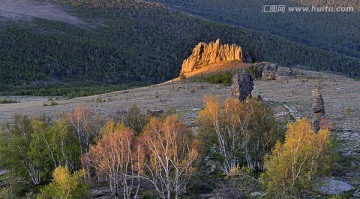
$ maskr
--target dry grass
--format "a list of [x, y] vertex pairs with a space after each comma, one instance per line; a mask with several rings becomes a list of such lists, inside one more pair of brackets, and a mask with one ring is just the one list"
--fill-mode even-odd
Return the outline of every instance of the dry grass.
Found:
[[[205, 94], [210, 93], [215, 95], [219, 95], [224, 99], [229, 96], [230, 91], [230, 87], [205, 83], [193, 82], [189, 78], [183, 81], [175, 80], [161, 84], [124, 91], [119, 91], [100, 95], [70, 99], [60, 99], [55, 101], [59, 104], [52, 107], [42, 106], [49, 102], [48, 98], [42, 97], [10, 97], [21, 102], [14, 104], [4, 104], [0, 105], [0, 121], [9, 121], [14, 112], [31, 115], [45, 113], [53, 116], [58, 112], [68, 112], [78, 105], [83, 104], [90, 106], [93, 111], [100, 113], [107, 114], [121, 110], [126, 110], [132, 105], [136, 105], [144, 110], [165, 110], [169, 108], [176, 108], [184, 118], [189, 119], [188, 114], [196, 111], [195, 110], [203, 107], [202, 99]], [[265, 81], [259, 80], [255, 82], [255, 88], [252, 95], [261, 95], [265, 100], [278, 104], [284, 103], [296, 109], [298, 116], [311, 116], [311, 90], [320, 86], [326, 106], [326, 114], [329, 121], [335, 122], [336, 126], [340, 128], [356, 131], [360, 130], [359, 118], [360, 100], [360, 82], [352, 79], [336, 75], [308, 71], [298, 70], [298, 76], [282, 81]], [[276, 109], [280, 111], [283, 109]]]
[[[91, 107], [92, 111], [106, 115], [115, 114], [119, 111], [125, 111], [134, 104], [143, 110], [159, 110], [176, 109], [181, 118], [190, 126], [194, 126], [198, 112], [203, 106], [202, 97], [207, 94], [219, 95], [223, 101], [230, 95], [230, 86], [217, 85], [205, 83], [191, 82], [191, 78], [182, 81], [176, 80], [171, 81], [161, 84], [124, 91], [119, 91], [106, 94], [93, 96], [70, 99], [56, 99], [57, 106], [44, 106], [44, 104], [51, 104], [49, 98], [43, 97], [0, 97], [0, 98], [19, 100], [21, 103], [11, 104], [0, 104], [0, 122], [10, 121], [14, 112], [30, 115], [37, 115], [44, 113], [50, 116], [55, 116], [59, 113], [65, 113], [70, 111], [80, 104], [84, 104]], [[353, 79], [331, 74], [299, 70], [296, 70], [297, 76], [281, 81], [265, 81], [259, 80], [255, 82], [255, 88], [252, 95], [260, 95], [271, 105], [278, 116], [289, 115], [289, 108], [294, 112], [292, 114], [298, 117], [311, 116], [311, 105], [312, 101], [311, 92], [314, 88], [320, 87], [325, 102], [326, 114], [329, 122], [334, 122], [337, 128], [341, 130], [337, 132], [340, 139], [341, 154], [351, 154], [346, 157], [357, 157], [360, 153], [360, 99], [360, 82]], [[355, 186], [359, 186], [360, 168], [355, 166], [351, 168], [351, 175], [340, 176], [339, 178], [351, 183]], [[360, 162], [350, 163], [357, 165]]]

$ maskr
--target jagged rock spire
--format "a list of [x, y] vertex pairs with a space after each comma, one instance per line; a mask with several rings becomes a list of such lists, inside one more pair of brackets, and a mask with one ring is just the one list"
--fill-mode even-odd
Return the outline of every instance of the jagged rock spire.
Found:
[[214, 42], [210, 42], [209, 44], [202, 42], [197, 45], [194, 49], [192, 55], [187, 59], [183, 61], [181, 73], [185, 74], [194, 71], [207, 65], [222, 62], [238, 61], [242, 61], [242, 50], [240, 46], [233, 44], [231, 45], [227, 44], [221, 45], [219, 38]]

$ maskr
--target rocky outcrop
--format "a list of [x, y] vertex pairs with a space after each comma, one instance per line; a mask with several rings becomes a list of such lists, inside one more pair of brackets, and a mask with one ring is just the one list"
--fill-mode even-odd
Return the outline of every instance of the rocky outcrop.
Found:
[[261, 64], [261, 73], [262, 79], [271, 80], [277, 79], [276, 78], [278, 69], [278, 65], [275, 63], [265, 63], [264, 65], [264, 62], [259, 64]]
[[312, 100], [313, 98], [312, 107], [313, 116], [312, 121], [312, 126], [314, 131], [317, 132], [319, 131], [322, 125], [324, 125], [325, 119], [325, 112], [324, 101], [321, 92], [318, 90], [320, 89], [314, 89], [312, 92]]
[[244, 101], [245, 100], [249, 97], [251, 97], [251, 93], [253, 89], [254, 85], [253, 81], [254, 81], [253, 77], [248, 73], [244, 71], [241, 72], [233, 76], [233, 83], [231, 87], [231, 96], [240, 100], [240, 101]]
[[351, 190], [355, 188], [349, 184], [345, 182], [328, 177], [325, 177], [320, 179], [320, 183], [318, 183], [313, 186], [315, 190], [320, 192], [324, 194], [327, 194], [338, 195]]
[[194, 71], [203, 67], [207, 65], [221, 62], [242, 61], [242, 50], [240, 46], [234, 44], [230, 45], [228, 44], [220, 45], [220, 39], [217, 39], [216, 42], [210, 42], [209, 44], [202, 42], [197, 45], [194, 49], [192, 55], [187, 59], [183, 61], [181, 73], [184, 74]]
[[282, 80], [287, 77], [291, 76], [290, 73], [279, 71], [281, 70], [278, 70], [279, 67], [277, 63], [261, 62], [260, 63], [256, 63], [255, 66], [257, 74], [255, 75], [258, 77], [262, 77], [262, 79], [267, 80]]

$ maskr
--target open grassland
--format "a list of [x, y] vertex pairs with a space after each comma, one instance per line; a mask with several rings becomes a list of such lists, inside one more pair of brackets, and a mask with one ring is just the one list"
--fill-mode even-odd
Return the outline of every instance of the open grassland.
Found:
[[[32, 97], [26, 96], [8, 97], [0, 97], [20, 101], [20, 103], [12, 104], [4, 104], [0, 105], [0, 121], [9, 121], [14, 112], [31, 115], [36, 115], [41, 113], [45, 113], [53, 116], [58, 112], [67, 112], [71, 110], [79, 104], [84, 104], [91, 107], [93, 111], [106, 114], [115, 113], [118, 111], [125, 111], [132, 105], [136, 105], [143, 110], [165, 110], [169, 108], [174, 108], [185, 117], [192, 110], [201, 109], [203, 105], [202, 100], [203, 96], [208, 93], [221, 96], [223, 100], [230, 95], [230, 87], [228, 86], [210, 84], [203, 82], [194, 81], [190, 78], [180, 81], [177, 79], [165, 83], [123, 91], [118, 91], [105, 94], [76, 98], [72, 99], [52, 97]], [[296, 109], [298, 116], [311, 116], [311, 93], [312, 89], [320, 87], [325, 103], [326, 109], [326, 113], [328, 120], [335, 123], [338, 128], [351, 130], [359, 130], [359, 117], [358, 113], [360, 108], [360, 82], [353, 79], [337, 75], [295, 69], [293, 77], [279, 81], [272, 81], [256, 80], [253, 95], [261, 95], [265, 100], [275, 104], [288, 104]], [[58, 104], [54, 106], [46, 106], [52, 100]]]
[[[305, 117], [311, 117], [311, 106], [312, 100], [311, 93], [312, 89], [320, 87], [325, 102], [326, 114], [328, 122], [334, 124], [337, 130], [335, 132], [339, 141], [339, 149], [341, 156], [339, 163], [339, 171], [333, 175], [350, 183], [358, 189], [360, 185], [360, 169], [358, 165], [360, 161], [358, 157], [360, 153], [360, 113], [360, 82], [353, 79], [337, 75], [300, 70], [293, 70], [294, 76], [280, 81], [271, 80], [273, 81], [256, 80], [253, 95], [261, 95], [273, 108], [278, 118]], [[196, 131], [195, 123], [198, 113], [203, 107], [202, 97], [207, 94], [219, 95], [223, 101], [230, 95], [230, 86], [225, 86], [222, 84], [211, 84], [203, 82], [199, 82], [192, 78], [188, 78], [184, 80], [175, 80], [160, 84], [128, 90], [115, 92], [99, 95], [69, 99], [65, 98], [47, 97], [33, 97], [29, 96], [6, 97], [6, 99], [16, 100], [20, 103], [8, 104], [0, 104], [0, 122], [10, 122], [13, 113], [32, 115], [30, 116], [44, 114], [55, 117], [59, 114], [67, 113], [79, 105], [83, 104], [90, 107], [93, 112], [100, 113], [109, 116], [116, 116], [126, 111], [133, 105], [138, 106], [141, 110], [160, 111], [175, 110], [188, 125], [193, 126]]]

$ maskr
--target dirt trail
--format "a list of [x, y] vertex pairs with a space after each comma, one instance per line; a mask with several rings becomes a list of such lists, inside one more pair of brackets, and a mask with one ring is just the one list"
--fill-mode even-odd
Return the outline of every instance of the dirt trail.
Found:
[[60, 21], [76, 25], [80, 25], [85, 23], [80, 19], [65, 12], [60, 7], [53, 4], [49, 2], [43, 1], [21, 0], [0, 0], [0, 20], [7, 20], [11, 19], [16, 20], [22, 19], [29, 20], [34, 17], [51, 20]]

